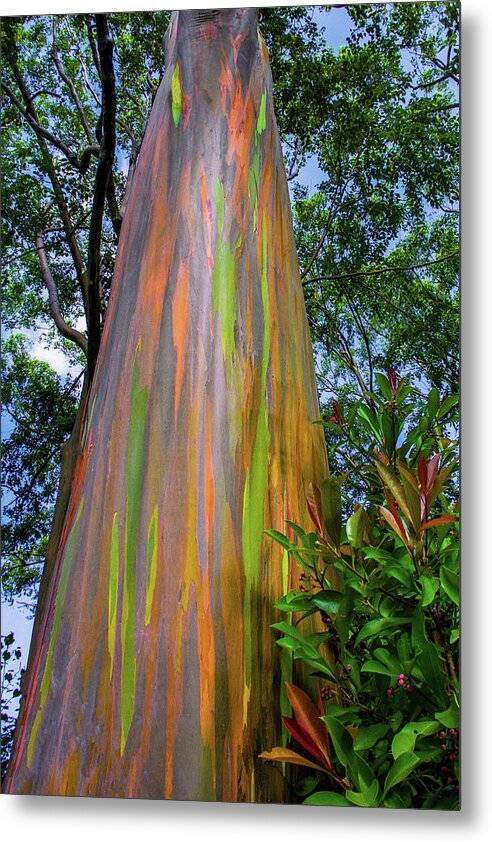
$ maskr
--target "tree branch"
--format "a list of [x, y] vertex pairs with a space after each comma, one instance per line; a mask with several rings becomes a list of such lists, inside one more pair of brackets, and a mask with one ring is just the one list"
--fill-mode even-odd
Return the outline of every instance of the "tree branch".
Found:
[[97, 46], [94, 37], [94, 33], [93, 24], [91, 19], [91, 15], [87, 14], [85, 17], [88, 38], [93, 59], [99, 77], [101, 77], [101, 69], [99, 56]]
[[451, 72], [445, 72], [441, 76], [427, 82], [416, 85], [411, 85], [410, 88], [414, 90], [426, 89], [438, 84], [445, 82], [449, 79], [453, 79], [454, 81], [458, 82], [457, 77]]
[[[87, 316], [87, 276], [84, 263], [77, 240], [74, 233], [74, 229], [61, 184], [56, 171], [53, 159], [51, 155], [45, 137], [40, 133], [36, 131], [36, 137], [41, 153], [45, 171], [50, 180], [69, 249], [72, 257], [84, 304], [84, 308]], [[36, 123], [39, 123], [31, 95], [16, 60], [17, 48], [11, 27], [5, 24], [4, 29], [8, 46], [8, 61], [17, 85], [20, 91], [26, 110]]]
[[59, 56], [59, 52], [56, 40], [56, 17], [53, 17], [53, 40], [52, 51], [53, 59], [59, 75], [70, 91], [72, 98], [80, 117], [81, 122], [89, 144], [94, 145], [94, 137], [86, 117], [85, 111], [73, 82], [67, 74]]
[[33, 98], [30, 94], [28, 100], [31, 106], [29, 110], [25, 108], [9, 87], [2, 79], [1, 86], [13, 104], [24, 117], [36, 134], [56, 147], [66, 157], [69, 162], [75, 169], [80, 170], [80, 164], [79, 160], [65, 143], [43, 127], [33, 115], [33, 108], [32, 104]]
[[330, 225], [333, 218], [337, 199], [337, 195], [339, 192], [338, 203], [339, 205], [346, 190], [350, 179], [346, 180], [342, 188], [341, 183], [341, 173], [335, 189], [333, 199], [329, 208], [327, 221], [324, 226], [324, 230], [321, 238], [308, 261], [306, 268], [301, 274], [301, 281], [308, 275], [325, 243], [329, 230]]
[[100, 287], [102, 226], [106, 196], [111, 176], [116, 144], [116, 101], [115, 78], [113, 64], [113, 42], [110, 36], [107, 18], [105, 14], [96, 14], [97, 45], [101, 78], [102, 104], [101, 115], [102, 136], [95, 182], [89, 231], [88, 256], [88, 372], [90, 381], [94, 371], [100, 343], [101, 315]]
[[57, 328], [61, 335], [77, 344], [83, 351], [87, 357], [88, 346], [86, 337], [80, 332], [66, 323], [61, 314], [59, 305], [58, 292], [48, 263], [42, 234], [40, 232], [36, 239], [36, 246], [43, 280], [48, 291], [48, 300], [50, 312]]
[[420, 264], [416, 264], [411, 266], [391, 266], [381, 267], [370, 270], [363, 270], [337, 275], [326, 275], [313, 278], [303, 282], [303, 286], [307, 286], [320, 281], [343, 280], [356, 277], [375, 275], [388, 272], [406, 272], [424, 268], [444, 262], [459, 254], [459, 250], [455, 250], [449, 254], [437, 259]]

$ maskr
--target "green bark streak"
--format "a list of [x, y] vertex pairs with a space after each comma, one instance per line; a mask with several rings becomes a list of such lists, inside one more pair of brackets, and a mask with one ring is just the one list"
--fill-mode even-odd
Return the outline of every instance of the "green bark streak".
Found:
[[134, 361], [131, 391], [131, 405], [128, 438], [127, 465], [127, 492], [124, 574], [121, 637], [122, 660], [121, 675], [121, 713], [120, 754], [124, 751], [134, 712], [136, 676], [136, 660], [134, 650], [136, 615], [136, 559], [141, 495], [145, 450], [145, 432], [148, 396], [147, 388], [139, 388], [140, 371], [137, 356]]
[[27, 765], [30, 767], [40, 725], [45, 711], [52, 675], [53, 656], [59, 633], [69, 576], [72, 565], [78, 532], [79, 523], [84, 501], [82, 496], [77, 512], [76, 517], [66, 544], [62, 568], [57, 591], [54, 616], [45, 666], [40, 688], [39, 703], [29, 740], [27, 752]]
[[182, 109], [182, 95], [179, 64], [177, 63], [175, 66], [172, 77], [171, 88], [172, 110], [172, 114], [174, 125], [177, 127], [180, 121]]
[[266, 89], [262, 93], [257, 121], [256, 129], [257, 139], [266, 128]]
[[207, 801], [216, 801], [216, 796], [213, 785], [212, 768], [212, 753], [210, 747], [202, 744], [202, 758], [200, 779], [202, 783], [201, 789], [200, 800]]
[[108, 593], [108, 649], [110, 656], [110, 678], [113, 674], [116, 636], [117, 605], [118, 593], [119, 563], [119, 535], [118, 516], [115, 512], [113, 519], [111, 539]]
[[145, 626], [150, 623], [152, 609], [153, 599], [157, 573], [157, 547], [158, 525], [158, 512], [157, 505], [155, 505], [153, 511], [149, 524], [147, 546], [147, 553], [148, 569], [146, 595], [145, 618]]
[[217, 180], [215, 186], [216, 217], [217, 229], [217, 239], [214, 263], [212, 274], [212, 304], [214, 317], [218, 313], [220, 318], [222, 348], [225, 359], [230, 362], [235, 349], [235, 342], [234, 333], [236, 310], [236, 270], [234, 253], [223, 239], [224, 219], [224, 192], [222, 182]]
[[268, 369], [270, 354], [270, 320], [268, 286], [268, 266], [266, 222], [264, 218], [262, 226], [262, 255], [261, 282], [263, 313], [263, 344], [261, 374], [261, 391], [256, 432], [250, 467], [246, 477], [243, 499], [242, 542], [245, 579], [244, 613], [245, 625], [245, 655], [246, 683], [250, 685], [252, 658], [252, 630], [251, 614], [252, 592], [258, 577], [261, 545], [264, 531], [264, 505], [267, 486], [269, 438], [267, 398], [266, 394]]
[[259, 142], [261, 135], [266, 130], [266, 90], [264, 90], [261, 97], [255, 132], [255, 150], [252, 162], [249, 169], [248, 180], [248, 188], [250, 201], [253, 206], [253, 230], [256, 230], [257, 224], [258, 189], [259, 183], [260, 161], [260, 149]]

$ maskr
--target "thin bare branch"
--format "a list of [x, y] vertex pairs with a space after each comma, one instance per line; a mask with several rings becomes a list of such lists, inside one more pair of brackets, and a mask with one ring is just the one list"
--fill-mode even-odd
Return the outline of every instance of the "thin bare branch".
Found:
[[60, 311], [58, 292], [49, 265], [46, 254], [43, 236], [40, 232], [36, 239], [36, 246], [43, 280], [48, 291], [48, 300], [50, 312], [57, 328], [61, 335], [77, 344], [87, 356], [88, 347], [86, 337], [80, 332], [68, 324], [63, 318]]
[[425, 268], [444, 262], [454, 257], [460, 253], [458, 249], [444, 256], [424, 263], [407, 266], [384, 266], [369, 270], [363, 270], [335, 275], [324, 275], [313, 278], [303, 282], [303, 286], [307, 286], [320, 281], [344, 280], [356, 277], [375, 275], [388, 272], [407, 272]]
[[54, 15], [53, 20], [53, 36], [52, 53], [54, 62], [59, 75], [62, 80], [68, 88], [70, 92], [73, 101], [79, 114], [82, 125], [88, 141], [89, 145], [94, 145], [94, 136], [88, 122], [84, 108], [76, 89], [75, 85], [66, 72], [62, 62], [60, 58], [58, 46], [56, 40], [56, 18]]

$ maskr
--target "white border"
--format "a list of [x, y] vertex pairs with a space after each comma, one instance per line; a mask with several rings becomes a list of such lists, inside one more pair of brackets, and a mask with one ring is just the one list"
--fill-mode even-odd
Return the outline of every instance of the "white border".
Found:
[[[384, 840], [414, 841], [417, 834], [423, 842], [490, 838], [491, 794], [492, 764], [492, 665], [489, 646], [492, 591], [492, 549], [491, 441], [492, 401], [488, 401], [492, 385], [492, 358], [488, 339], [492, 332], [492, 223], [490, 215], [492, 140], [490, 82], [492, 78], [492, 3], [488, 0], [463, 0], [462, 41], [463, 56], [462, 73], [462, 238], [463, 252], [462, 275], [463, 304], [462, 351], [464, 533], [462, 582], [464, 618], [462, 659], [464, 700], [464, 714], [462, 726], [463, 806], [461, 813], [446, 813], [214, 804], [4, 796], [0, 799], [0, 819], [4, 840], [26, 839], [83, 842], [108, 834], [120, 842], [139, 842], [142, 837], [175, 842], [212, 838], [214, 842], [247, 842], [297, 841], [380, 842]], [[1, 15], [179, 8], [192, 4], [154, 2], [147, 0], [74, 2], [67, 0], [3, 0]], [[236, 4], [193, 2], [193, 8], [229, 6]], [[260, 5], [291, 5], [282, 1]]]

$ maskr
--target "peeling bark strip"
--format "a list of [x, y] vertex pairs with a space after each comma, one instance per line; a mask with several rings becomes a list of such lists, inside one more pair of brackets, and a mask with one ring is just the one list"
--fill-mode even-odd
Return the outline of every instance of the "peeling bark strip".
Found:
[[266, 528], [284, 529], [285, 518], [310, 526], [304, 499], [309, 482], [319, 483], [327, 470], [308, 333], [292, 229], [286, 180], [273, 110], [271, 78], [265, 46], [257, 34], [255, 9], [174, 13], [167, 39], [167, 72], [158, 91], [136, 169], [122, 229], [110, 305], [85, 419], [70, 506], [36, 641], [7, 786], [9, 792], [131, 797], [252, 801], [283, 800], [279, 771], [256, 759], [262, 749], [280, 743], [281, 727], [279, 708], [282, 663], [269, 625], [277, 619], [272, 605], [296, 574], [276, 544], [263, 536]]

